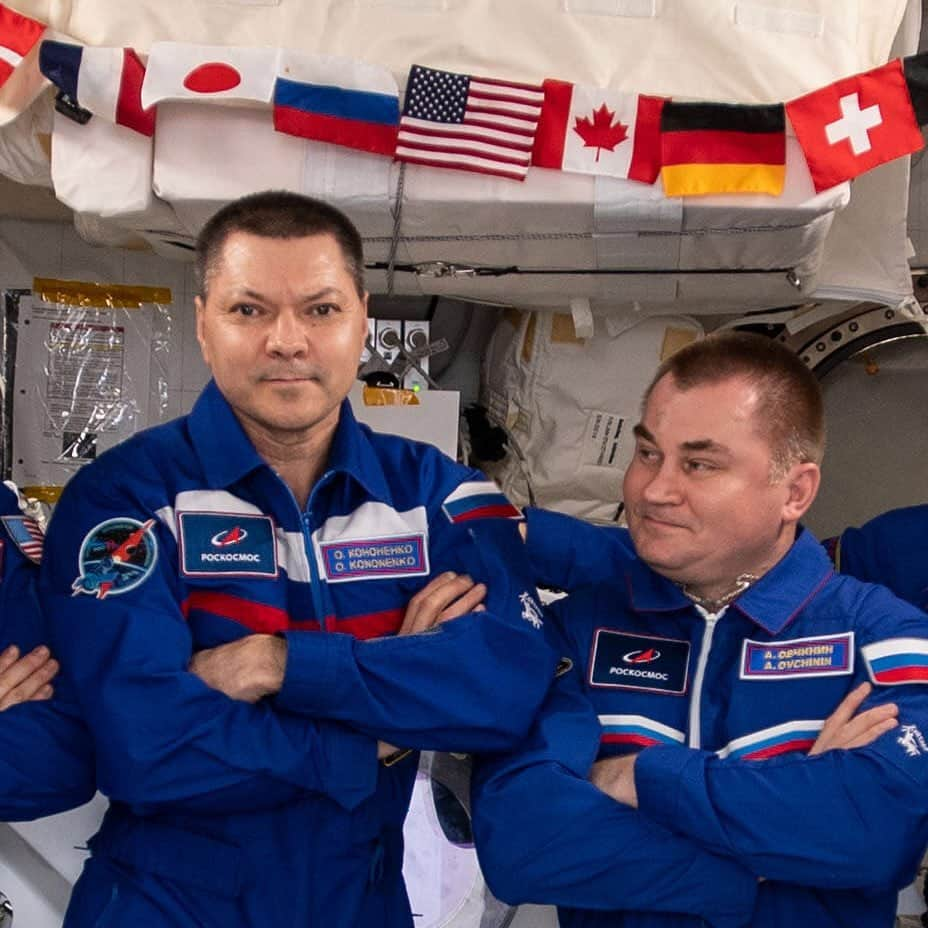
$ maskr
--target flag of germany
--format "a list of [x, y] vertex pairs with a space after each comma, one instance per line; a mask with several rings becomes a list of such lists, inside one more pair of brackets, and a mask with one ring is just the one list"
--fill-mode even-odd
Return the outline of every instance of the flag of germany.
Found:
[[754, 105], [674, 102], [669, 100], [663, 107], [661, 120], [662, 177], [666, 196], [683, 196], [730, 193], [759, 193], [778, 195], [782, 193], [785, 176], [785, 117], [783, 104]]

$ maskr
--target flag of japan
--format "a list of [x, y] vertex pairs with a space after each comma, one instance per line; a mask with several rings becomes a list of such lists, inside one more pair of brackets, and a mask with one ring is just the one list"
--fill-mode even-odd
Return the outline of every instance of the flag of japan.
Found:
[[4, 84], [17, 66], [39, 39], [45, 29], [45, 25], [12, 10], [0, 3], [0, 87]]
[[660, 171], [660, 117], [664, 99], [547, 79], [544, 83], [544, 101], [532, 155], [532, 166], [553, 168], [571, 172], [606, 175], [653, 183]]
[[880, 67], [836, 82], [786, 104], [786, 112], [805, 155], [816, 191], [827, 189], [886, 162], [918, 150], [924, 145], [900, 59], [895, 59]]
[[154, 132], [154, 109], [142, 110], [140, 96], [145, 68], [137, 54], [131, 49], [107, 47], [87, 47], [45, 39], [40, 49], [39, 66], [42, 74], [85, 109], [111, 122], [128, 127], [144, 135], [152, 136]]
[[152, 45], [141, 95], [143, 107], [147, 108], [163, 100], [198, 100], [239, 103], [270, 103], [278, 70], [279, 49], [259, 47], [205, 46], [168, 42], [159, 42]]

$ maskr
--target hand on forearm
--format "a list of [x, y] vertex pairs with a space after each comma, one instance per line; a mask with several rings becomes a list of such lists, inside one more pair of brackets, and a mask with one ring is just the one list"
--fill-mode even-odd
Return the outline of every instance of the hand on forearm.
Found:
[[49, 699], [54, 693], [50, 682], [59, 671], [59, 663], [52, 658], [47, 647], [41, 645], [21, 658], [19, 649], [15, 646], [10, 646], [0, 654], [0, 711], [22, 702]]
[[287, 644], [285, 639], [270, 635], [256, 634], [249, 635], [230, 643], [198, 652], [193, 656], [188, 669], [212, 688], [220, 691], [231, 698], [252, 703], [279, 691], [283, 682], [287, 658]]
[[446, 572], [434, 578], [410, 599], [399, 635], [413, 634], [427, 630], [441, 623], [473, 611], [480, 611], [484, 609], [482, 602], [486, 595], [487, 589], [483, 583], [475, 583], [469, 576]]
[[595, 786], [615, 800], [636, 809], [638, 805], [634, 776], [634, 770], [636, 755], [625, 755], [601, 760], [593, 765], [590, 776], [590, 780]]
[[850, 692], [827, 719], [818, 737], [809, 752], [810, 756], [836, 749], [850, 749], [866, 746], [897, 725], [898, 707], [893, 703], [882, 704], [861, 712], [857, 711], [873, 688], [869, 683], [863, 683]]

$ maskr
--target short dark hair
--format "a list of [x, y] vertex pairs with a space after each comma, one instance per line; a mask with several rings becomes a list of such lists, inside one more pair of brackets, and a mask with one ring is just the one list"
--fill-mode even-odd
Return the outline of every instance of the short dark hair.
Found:
[[195, 271], [198, 294], [205, 299], [210, 279], [229, 236], [237, 232], [242, 232], [268, 238], [287, 239], [330, 234], [338, 244], [359, 296], [364, 296], [364, 265], [362, 239], [356, 227], [344, 213], [326, 202], [287, 191], [264, 191], [243, 197], [227, 204], [211, 217], [199, 234], [196, 245]]
[[676, 387], [684, 391], [699, 385], [709, 385], [735, 378], [742, 378], [758, 390], [759, 400], [755, 418], [758, 429], [768, 439], [771, 449], [771, 480], [778, 480], [796, 463], [821, 463], [825, 446], [824, 408], [821, 389], [815, 376], [795, 353], [774, 339], [756, 334], [727, 330], [691, 343], [664, 361], [658, 369], [645, 394], [646, 403], [657, 382], [667, 375], [672, 376]]

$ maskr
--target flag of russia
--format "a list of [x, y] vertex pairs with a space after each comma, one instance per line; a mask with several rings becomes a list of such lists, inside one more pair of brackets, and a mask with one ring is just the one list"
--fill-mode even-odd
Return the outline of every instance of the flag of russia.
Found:
[[910, 683], [928, 683], [928, 638], [896, 638], [881, 641], [865, 646], [861, 650], [867, 663], [871, 678], [876, 683], [886, 685], [894, 685]]
[[127, 48], [82, 46], [45, 39], [40, 48], [39, 66], [42, 74], [80, 105], [95, 115], [114, 123], [125, 126], [148, 137], [154, 134], [155, 108], [143, 110], [141, 104], [141, 88], [145, 73], [145, 66], [134, 50]]
[[492, 481], [470, 481], [461, 484], [444, 500], [442, 508], [451, 522], [457, 523], [484, 518], [503, 518], [522, 519], [522, 513], [506, 497]]
[[639, 748], [662, 744], [684, 744], [686, 739], [684, 733], [649, 718], [637, 715], [599, 715], [601, 730], [600, 742], [604, 744], [614, 744]]
[[398, 87], [391, 73], [383, 68], [347, 59], [286, 52], [274, 91], [274, 127], [280, 132], [379, 154], [392, 156], [395, 150], [400, 115]]

